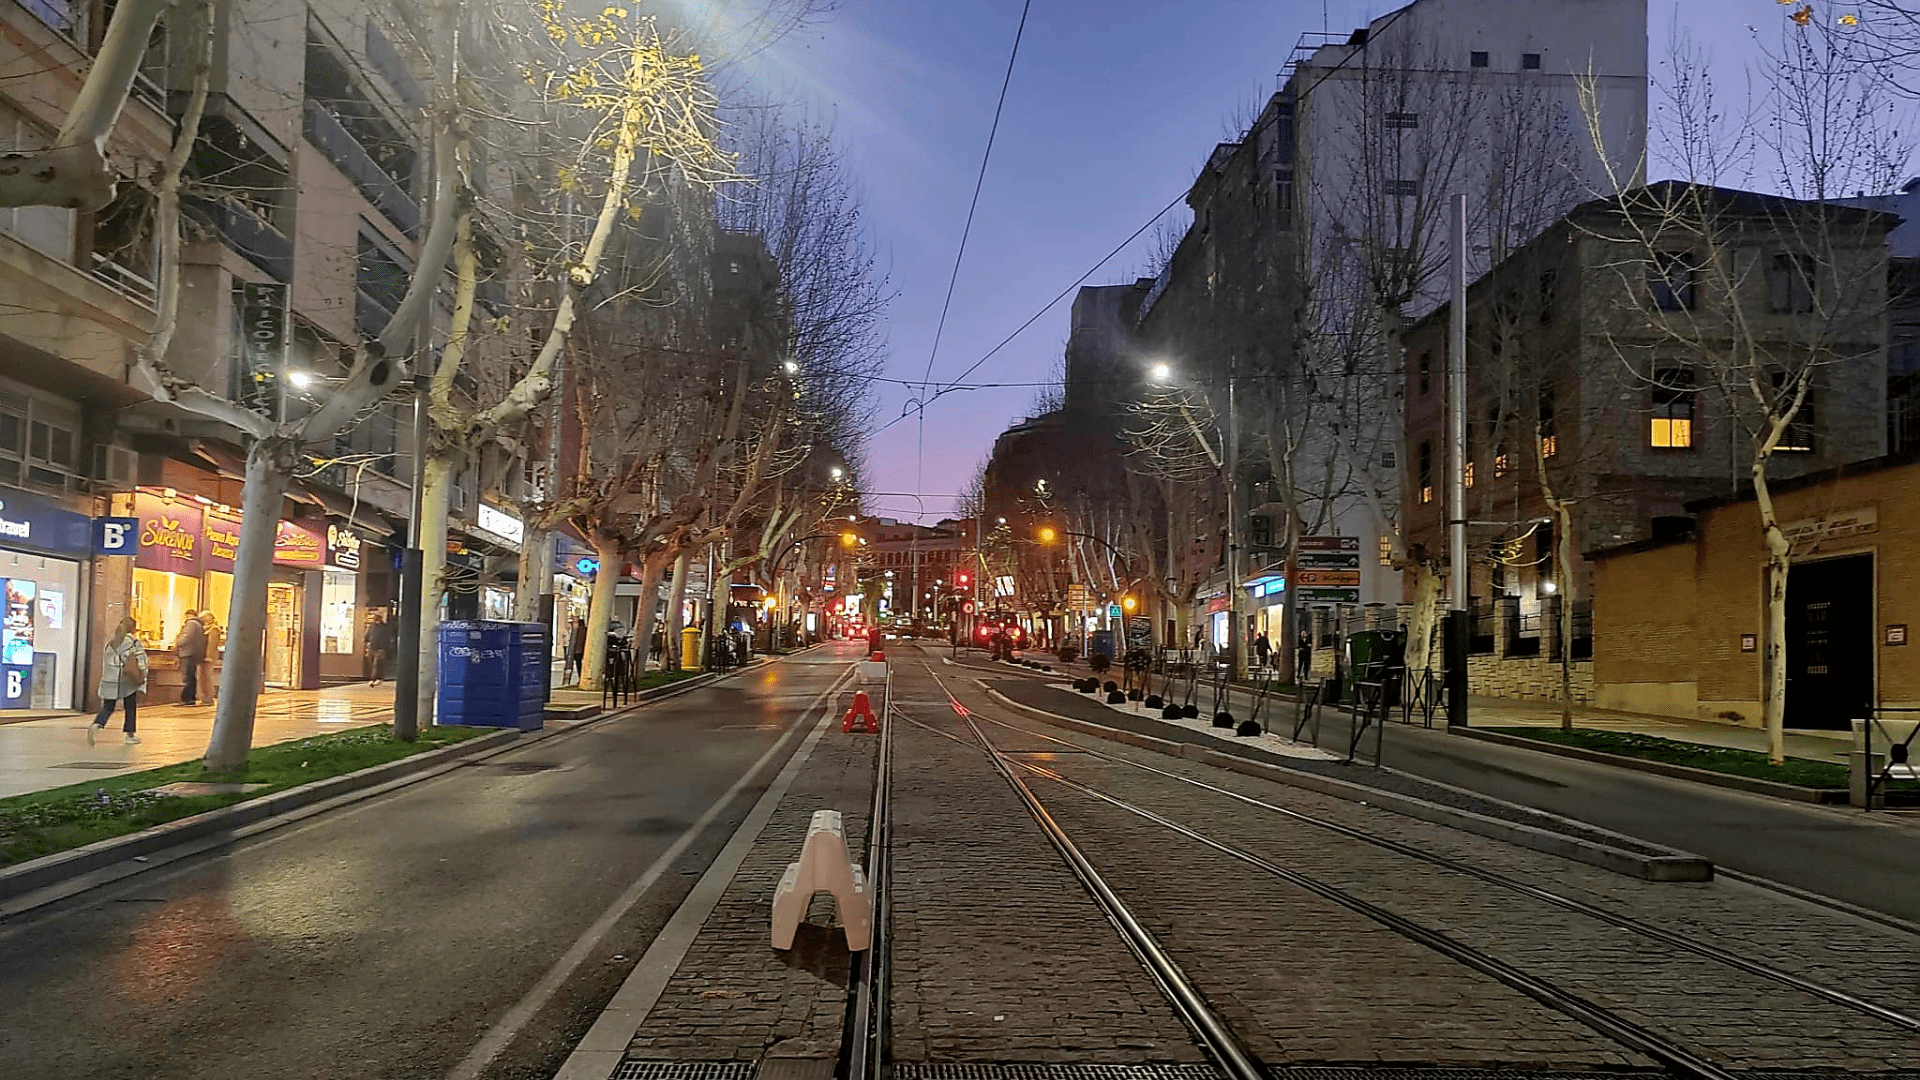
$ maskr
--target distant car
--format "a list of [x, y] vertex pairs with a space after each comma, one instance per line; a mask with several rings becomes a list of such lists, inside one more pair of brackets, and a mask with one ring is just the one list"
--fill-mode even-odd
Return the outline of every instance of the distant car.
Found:
[[996, 635], [1004, 631], [1016, 646], [1024, 643], [1025, 631], [1016, 623], [983, 622], [977, 625], [975, 631], [976, 639], [983, 643], [988, 642]]

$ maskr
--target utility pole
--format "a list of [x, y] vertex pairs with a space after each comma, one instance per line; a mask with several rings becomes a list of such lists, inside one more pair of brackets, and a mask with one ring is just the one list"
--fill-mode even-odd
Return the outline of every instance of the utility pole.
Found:
[[1447, 373], [1448, 426], [1449, 431], [1448, 487], [1450, 607], [1445, 626], [1443, 661], [1446, 672], [1448, 725], [1468, 726], [1467, 658], [1470, 650], [1465, 490], [1467, 307], [1467, 248], [1466, 195], [1457, 193], [1450, 197], [1452, 285]]
[[400, 593], [400, 620], [395, 681], [394, 736], [404, 741], [415, 741], [419, 731], [419, 694], [422, 621], [423, 553], [421, 546], [424, 471], [429, 439], [427, 405], [431, 377], [423, 371], [413, 375], [413, 443], [410, 509], [408, 527], [408, 543], [402, 554]]
[[1228, 645], [1228, 676], [1230, 680], [1238, 679], [1243, 671], [1240, 593], [1240, 533], [1238, 483], [1238, 440], [1235, 391], [1237, 354], [1228, 357], [1227, 390], [1226, 444], [1223, 464], [1226, 476], [1228, 607], [1230, 625]]

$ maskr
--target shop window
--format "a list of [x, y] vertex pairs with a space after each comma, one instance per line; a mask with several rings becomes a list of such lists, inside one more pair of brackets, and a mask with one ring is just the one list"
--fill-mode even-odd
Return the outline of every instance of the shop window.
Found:
[[214, 613], [216, 622], [221, 627], [229, 626], [233, 579], [231, 573], [211, 570], [204, 574], [204, 599], [203, 608]]
[[322, 583], [321, 648], [322, 653], [340, 655], [353, 654], [357, 644], [357, 595], [358, 575], [352, 571], [325, 570]]
[[130, 612], [136, 623], [136, 632], [148, 649], [170, 649], [188, 615], [199, 609], [200, 582], [191, 576], [136, 567], [133, 572]]
[[1695, 417], [1695, 393], [1691, 371], [1683, 369], [1667, 369], [1656, 372], [1651, 393], [1652, 414], [1649, 445], [1654, 448], [1669, 449], [1684, 449], [1693, 447], [1693, 428]]

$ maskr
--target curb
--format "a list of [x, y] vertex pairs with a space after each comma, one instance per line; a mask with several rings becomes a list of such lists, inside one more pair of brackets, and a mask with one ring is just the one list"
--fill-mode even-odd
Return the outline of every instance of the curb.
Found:
[[1454, 727], [1447, 730], [1452, 735], [1600, 764], [1777, 798], [1814, 804], [1845, 805], [1848, 801], [1848, 791], [1842, 788], [1809, 788], [1790, 784], [1725, 774], [1702, 769], [1566, 746], [1479, 729]]
[[1060, 715], [1019, 703], [994, 690], [987, 692], [1003, 704], [1053, 724], [1105, 739], [1368, 805], [1648, 881], [1667, 882], [1696, 882], [1713, 880], [1713, 864], [1704, 858], [1662, 848], [1666, 854], [1648, 855], [1489, 816], [1448, 807], [1417, 798], [1256, 761], [1193, 744], [1157, 738]]
[[[7, 901], [170, 848], [265, 822], [320, 803], [382, 787], [392, 790], [439, 774], [471, 758], [489, 757], [557, 736], [571, 734], [623, 716], [636, 709], [707, 686], [727, 676], [705, 672], [696, 677], [641, 692], [634, 701], [566, 728], [544, 728], [535, 732], [506, 729], [347, 774], [325, 778], [269, 795], [31, 860], [0, 869], [0, 901]], [[9, 904], [0, 918], [16, 915], [25, 908]], [[748, 670], [757, 664], [731, 670], [728, 675]]]

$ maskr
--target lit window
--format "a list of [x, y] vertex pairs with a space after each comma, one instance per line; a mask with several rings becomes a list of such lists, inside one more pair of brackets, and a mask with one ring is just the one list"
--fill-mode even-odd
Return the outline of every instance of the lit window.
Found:
[[1656, 448], [1679, 449], [1692, 448], [1695, 413], [1695, 397], [1692, 373], [1684, 369], [1671, 369], [1656, 372], [1652, 392], [1652, 416], [1650, 424], [1650, 446]]
[[1495, 477], [1505, 477], [1511, 470], [1511, 457], [1504, 449], [1496, 450], [1493, 460]]
[[1418, 454], [1420, 502], [1424, 504], [1432, 502], [1434, 497], [1433, 474], [1433, 457], [1431, 441], [1423, 441], [1419, 447]]
[[1473, 487], [1475, 482], [1474, 463], [1467, 462], [1464, 467], [1463, 480], [1464, 486], [1469, 488]]
[[1553, 435], [1546, 435], [1541, 438], [1541, 452], [1543, 457], [1551, 458], [1557, 453], [1557, 436]]
[[1380, 566], [1393, 566], [1393, 546], [1391, 537], [1383, 535], [1379, 539], [1379, 556]]

